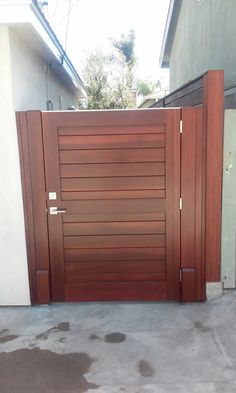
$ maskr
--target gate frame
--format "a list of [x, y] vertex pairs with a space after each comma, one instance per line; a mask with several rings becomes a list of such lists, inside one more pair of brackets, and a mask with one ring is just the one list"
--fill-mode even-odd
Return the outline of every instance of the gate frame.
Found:
[[197, 107], [201, 106], [203, 109], [203, 125], [206, 135], [206, 216], [205, 239], [206, 282], [221, 282], [221, 227], [222, 193], [223, 152], [224, 109], [224, 70], [212, 70], [207, 72], [195, 79], [185, 84], [151, 106], [154, 108], [188, 107]]
[[[224, 97], [224, 71], [208, 71], [206, 74], [168, 96], [173, 98], [169, 104], [161, 103], [155, 106], [169, 108], [178, 106], [189, 101], [190, 106], [198, 106], [202, 103], [202, 129], [205, 140], [202, 145], [206, 159], [206, 164], [204, 168], [205, 177], [204, 184], [202, 188], [203, 196], [202, 215], [204, 211], [204, 218], [201, 222], [202, 239], [201, 244], [199, 268], [201, 272], [200, 283], [201, 289], [196, 290], [196, 273], [192, 266], [181, 262], [182, 282], [182, 301], [205, 300], [206, 294], [205, 282], [211, 282], [220, 281], [221, 227], [221, 208], [222, 174]], [[51, 300], [50, 285], [50, 268], [48, 234], [45, 175], [41, 111], [16, 112], [22, 184], [28, 264], [31, 301], [32, 304], [49, 304]], [[197, 102], [191, 99], [197, 95], [201, 100]], [[181, 112], [184, 117], [185, 106]]]

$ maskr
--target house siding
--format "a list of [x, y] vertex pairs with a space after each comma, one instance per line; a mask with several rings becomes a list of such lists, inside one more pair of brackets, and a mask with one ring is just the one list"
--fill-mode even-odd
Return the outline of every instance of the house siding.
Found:
[[78, 107], [78, 95], [61, 80], [56, 75], [57, 68], [61, 66], [55, 63], [55, 62], [48, 66], [47, 62], [42, 59], [36, 51], [32, 48], [12, 30], [10, 30], [10, 45], [12, 68], [13, 96], [14, 96], [14, 107], [16, 111], [33, 110], [47, 110], [47, 101], [50, 100], [53, 104], [53, 110], [66, 110], [72, 106]]
[[225, 1], [219, 0], [183, 0], [181, 7], [170, 57], [170, 91], [174, 90], [190, 80], [194, 79], [208, 70], [215, 69], [224, 69], [225, 73], [225, 90], [236, 85], [236, 52], [233, 48], [236, 35], [236, 0], [230, 0]]

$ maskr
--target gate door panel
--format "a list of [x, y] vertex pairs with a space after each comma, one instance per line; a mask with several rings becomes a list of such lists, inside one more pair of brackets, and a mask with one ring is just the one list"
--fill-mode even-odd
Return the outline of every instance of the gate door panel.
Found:
[[179, 130], [180, 110], [176, 109], [146, 110], [71, 112], [42, 113], [47, 196], [52, 297], [53, 301], [148, 300], [178, 300], [180, 296], [179, 272], [180, 268], [180, 212], [179, 208], [180, 188], [180, 137]]

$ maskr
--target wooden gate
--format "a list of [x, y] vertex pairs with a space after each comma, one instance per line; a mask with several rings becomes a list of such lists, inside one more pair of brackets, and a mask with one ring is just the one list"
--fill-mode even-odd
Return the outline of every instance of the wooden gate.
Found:
[[47, 201], [48, 207], [49, 240], [52, 292], [52, 301], [104, 300], [156, 300], [179, 299], [180, 241], [180, 212], [179, 208], [180, 188], [180, 136], [179, 132], [180, 110], [151, 110], [147, 111], [102, 111], [66, 113], [43, 113], [42, 118], [45, 159]]
[[206, 240], [205, 201], [207, 196], [206, 181], [207, 158], [206, 153], [207, 129], [204, 125], [204, 108], [199, 108], [77, 112], [19, 112], [17, 116], [20, 150], [31, 295], [32, 303], [44, 304], [53, 301], [137, 300], [173, 300], [192, 301], [205, 299], [205, 248]]

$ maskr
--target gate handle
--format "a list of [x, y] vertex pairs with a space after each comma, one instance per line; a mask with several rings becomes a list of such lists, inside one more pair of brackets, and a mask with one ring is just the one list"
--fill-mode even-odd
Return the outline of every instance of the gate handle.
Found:
[[65, 213], [68, 211], [64, 208], [52, 207], [49, 208], [50, 215], [61, 214]]

